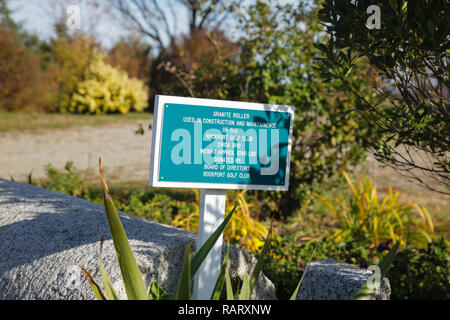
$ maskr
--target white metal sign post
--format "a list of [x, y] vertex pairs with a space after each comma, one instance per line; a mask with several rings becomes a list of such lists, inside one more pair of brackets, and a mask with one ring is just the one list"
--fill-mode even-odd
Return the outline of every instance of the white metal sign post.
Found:
[[[198, 230], [197, 248], [201, 248], [206, 241], [219, 226], [223, 222], [224, 218], [226, 201], [226, 190], [212, 189], [201, 189], [200, 206], [200, 210]], [[222, 252], [222, 237], [220, 237], [199, 269], [194, 281], [194, 293], [193, 298], [196, 300], [206, 300], [210, 299], [216, 282], [220, 272]]]
[[[227, 189], [274, 190], [287, 191], [289, 182], [289, 169], [294, 112], [294, 108], [290, 106], [272, 105], [230, 101], [164, 96], [156, 96], [155, 102], [150, 169], [150, 186], [158, 187], [201, 188], [197, 249], [201, 247], [223, 221], [225, 213]], [[223, 235], [217, 241], [196, 274], [194, 281], [194, 299], [199, 300], [210, 299], [220, 271], [222, 254]]]

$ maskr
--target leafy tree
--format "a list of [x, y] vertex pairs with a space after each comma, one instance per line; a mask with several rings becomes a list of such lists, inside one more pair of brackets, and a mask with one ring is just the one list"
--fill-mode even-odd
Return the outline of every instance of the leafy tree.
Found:
[[[132, 30], [150, 42], [154, 50], [155, 58], [148, 61], [149, 67], [148, 83], [151, 90], [149, 105], [152, 109], [154, 94], [195, 95], [189, 84], [193, 79], [189, 77], [193, 69], [197, 67], [200, 61], [214, 58], [215, 52], [206, 37], [207, 31], [216, 33], [225, 46], [232, 43], [223, 33], [223, 26], [234, 10], [240, 7], [240, 1], [210, 0], [172, 0], [168, 1], [146, 0], [117, 0], [112, 3], [122, 20], [130, 26]], [[180, 19], [180, 15], [187, 14], [187, 20]], [[181, 21], [187, 22], [182, 25]]]
[[6, 0], [0, 0], [0, 26], [8, 28], [13, 34], [18, 35], [20, 31], [21, 27], [21, 26], [14, 21], [11, 16], [11, 11], [8, 6]]
[[[319, 14], [321, 21], [327, 25], [328, 41], [317, 46], [323, 51], [320, 67], [327, 78], [341, 80], [349, 99], [353, 99], [356, 112], [371, 120], [384, 135], [381, 140], [371, 145], [371, 149], [377, 159], [432, 190], [450, 195], [450, 164], [449, 155], [450, 145], [449, 62], [450, 6], [447, 0], [406, 1], [402, 0], [379, 1], [363, 0], [358, 1], [326, 0]], [[375, 97], [371, 100], [367, 99], [365, 88], [351, 82], [355, 69], [360, 61], [365, 61], [377, 70], [381, 78], [375, 89]], [[365, 25], [374, 18], [375, 11], [368, 10], [369, 6], [375, 4], [379, 7], [380, 29], [369, 28]]]
[[[274, 211], [283, 216], [287, 216], [300, 207], [306, 194], [314, 182], [319, 182], [342, 167], [357, 163], [363, 158], [365, 143], [376, 135], [367, 121], [360, 121], [348, 112], [353, 108], [353, 101], [340, 91], [344, 89], [340, 80], [324, 82], [319, 71], [314, 68], [315, 64], [314, 57], [320, 52], [313, 44], [324, 29], [317, 18], [317, 7], [304, 7], [303, 2], [285, 5], [271, 4], [266, 1], [257, 1], [239, 17], [239, 23], [242, 27], [237, 53], [231, 55], [221, 54], [223, 49], [220, 42], [211, 34], [210, 39], [215, 46], [220, 58], [217, 62], [207, 61], [187, 75], [186, 81], [195, 94], [202, 97], [292, 105], [296, 107], [291, 162], [289, 192], [267, 192], [258, 194], [258, 201], [264, 202], [266, 215]], [[371, 99], [370, 83], [374, 77], [370, 76], [372, 68], [356, 68], [350, 80], [367, 89], [367, 99]]]
[[38, 72], [38, 61], [26, 48], [22, 46], [20, 41], [14, 33], [10, 32], [8, 28], [0, 25], [0, 110], [10, 111], [24, 109], [30, 101], [30, 94], [34, 89], [34, 85]]
[[51, 80], [51, 71], [46, 69], [41, 61], [42, 55], [41, 47], [44, 45], [37, 37], [29, 34], [23, 30], [22, 26], [14, 21], [11, 16], [11, 12], [5, 0], [0, 0], [0, 106], [0, 110], [12, 111], [27, 110], [41, 111], [49, 109], [51, 96], [54, 89], [54, 84]]

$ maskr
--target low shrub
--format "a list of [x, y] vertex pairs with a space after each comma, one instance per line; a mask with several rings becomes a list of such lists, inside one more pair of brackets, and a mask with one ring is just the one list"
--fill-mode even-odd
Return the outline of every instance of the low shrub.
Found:
[[[291, 236], [272, 240], [269, 256], [275, 258], [266, 265], [264, 272], [275, 284], [280, 299], [287, 298], [293, 287], [291, 280], [302, 274], [307, 260], [312, 251], [316, 248], [314, 260], [330, 258], [364, 268], [377, 263], [384, 251], [389, 250], [391, 244], [401, 238], [401, 248], [387, 276], [391, 284], [391, 299], [448, 299], [450, 292], [449, 243], [435, 233], [433, 219], [425, 208], [415, 203], [403, 203], [398, 201], [399, 195], [390, 188], [384, 198], [378, 198], [376, 188], [371, 180], [367, 179], [355, 185], [345, 171], [343, 175], [347, 182], [350, 190], [339, 190], [339, 195], [329, 196], [334, 193], [325, 189], [326, 196], [315, 194], [316, 203], [329, 210], [333, 218], [323, 216], [317, 219], [319, 212], [315, 212], [313, 217], [307, 218], [308, 207], [303, 207], [298, 219], [292, 218], [289, 222], [298, 231], [290, 230]], [[293, 229], [288, 226], [282, 226], [286, 229]]]
[[[173, 225], [174, 217], [178, 215], [188, 215], [195, 210], [195, 205], [189, 202], [189, 197], [185, 197], [185, 199], [181, 200], [174, 199], [169, 192], [150, 192], [147, 190], [139, 190], [131, 190], [119, 201], [115, 201], [115, 204], [118, 210], [153, 221], [170, 225]], [[118, 189], [116, 192], [120, 192]], [[96, 200], [98, 203], [98, 198]]]
[[49, 164], [46, 166], [46, 170], [47, 180], [41, 185], [48, 189], [78, 197], [83, 197], [87, 195], [87, 190], [78, 174], [73, 166], [73, 162], [66, 162], [63, 172], [59, 171]]
[[[196, 273], [212, 248], [224, 231], [226, 226], [231, 220], [237, 206], [236, 202], [231, 211], [220, 225], [205, 242], [201, 248], [197, 248], [195, 255], [191, 260], [191, 242], [185, 248], [183, 267], [179, 276], [177, 288], [174, 295], [166, 293], [156, 282], [151, 283], [147, 290], [142, 275], [128, 241], [126, 234], [116, 210], [105, 179], [101, 159], [99, 164], [105, 211], [121, 272], [128, 300], [161, 300], [165, 299], [186, 300], [192, 300], [192, 283]], [[220, 271], [210, 297], [211, 300], [225, 299], [230, 300], [249, 300], [254, 289], [258, 278], [264, 266], [271, 243], [272, 229], [272, 224], [251, 275], [244, 272], [244, 277], [242, 281], [238, 280], [234, 288], [228, 271], [229, 245], [221, 264]], [[103, 235], [100, 242], [99, 267], [105, 293], [85, 268], [81, 269], [91, 286], [92, 291], [99, 300], [118, 300], [119, 298], [109, 277], [104, 268], [102, 259]], [[400, 244], [398, 240], [390, 251], [381, 261], [379, 265], [381, 277], [385, 276], [397, 253]], [[353, 299], [360, 300], [371, 300], [377, 290], [370, 288], [366, 283], [361, 286]], [[298, 282], [289, 299], [295, 300], [303, 280], [303, 275]]]

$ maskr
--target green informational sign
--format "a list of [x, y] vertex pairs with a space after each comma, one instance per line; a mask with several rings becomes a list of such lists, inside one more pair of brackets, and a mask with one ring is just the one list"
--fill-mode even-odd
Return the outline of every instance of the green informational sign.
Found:
[[290, 145], [294, 112], [293, 107], [285, 106], [202, 99], [161, 96], [157, 96], [155, 104], [155, 118], [153, 128], [153, 138], [150, 185], [155, 186], [207, 188], [212, 189], [257, 189], [288, 190], [290, 150]]

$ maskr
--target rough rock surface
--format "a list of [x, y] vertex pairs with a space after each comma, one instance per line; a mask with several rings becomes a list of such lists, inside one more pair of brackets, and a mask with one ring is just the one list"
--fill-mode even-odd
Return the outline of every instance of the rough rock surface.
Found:
[[[81, 294], [87, 299], [95, 299], [83, 274], [79, 274], [80, 286], [76, 285], [77, 272], [81, 266], [88, 270], [96, 282], [102, 285], [98, 269], [99, 245], [102, 233], [107, 233], [103, 251], [103, 263], [119, 295], [125, 298], [122, 280], [103, 206], [92, 202], [33, 186], [0, 179], [0, 299], [81, 299]], [[179, 229], [119, 213], [121, 219], [147, 286], [153, 281], [158, 281], [167, 292], [174, 292], [182, 266], [183, 254], [186, 246], [190, 241], [195, 249], [196, 234]], [[230, 247], [230, 274], [243, 276], [244, 272], [250, 273], [257, 261], [250, 255], [234, 247]], [[268, 278], [260, 275], [252, 299], [276, 299], [274, 286]]]
[[[368, 279], [372, 272], [368, 270], [358, 268], [349, 264], [337, 262], [333, 259], [327, 259], [314, 262], [308, 264], [308, 268], [303, 280], [301, 287], [297, 296], [297, 300], [352, 300], [361, 287]], [[374, 298], [377, 300], [389, 300], [391, 290], [388, 278], [384, 278]]]

